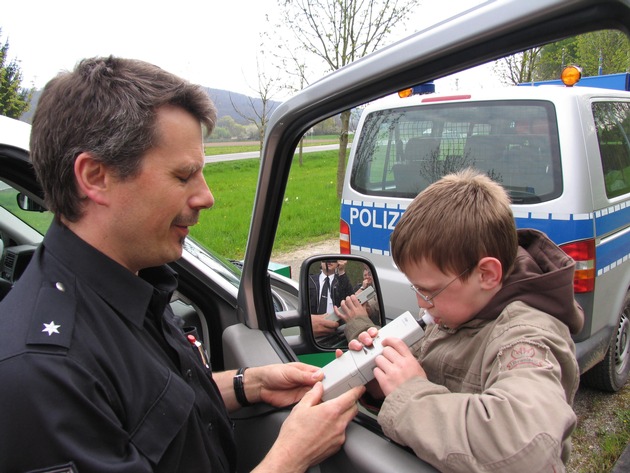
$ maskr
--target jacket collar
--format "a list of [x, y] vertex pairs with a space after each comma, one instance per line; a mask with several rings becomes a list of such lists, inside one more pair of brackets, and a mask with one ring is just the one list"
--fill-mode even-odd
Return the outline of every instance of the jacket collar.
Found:
[[84, 241], [61, 223], [53, 221], [43, 241], [44, 248], [54, 257], [63, 263], [75, 276], [80, 283], [89, 286], [109, 305], [123, 317], [140, 328], [149, 307], [155, 313], [160, 314], [164, 307], [170, 300], [170, 296], [177, 286], [176, 273], [165, 265], [158, 267], [145, 269], [136, 275]]

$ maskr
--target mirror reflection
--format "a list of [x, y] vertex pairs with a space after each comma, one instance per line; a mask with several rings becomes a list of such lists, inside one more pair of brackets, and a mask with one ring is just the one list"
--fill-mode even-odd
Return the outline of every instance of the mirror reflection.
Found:
[[344, 331], [346, 325], [349, 320], [358, 316], [367, 316], [378, 326], [382, 325], [380, 303], [371, 267], [363, 262], [341, 259], [321, 259], [309, 264], [308, 275], [309, 306], [313, 334], [318, 345], [327, 348], [341, 348], [347, 346], [347, 340]]
[[23, 193], [18, 193], [16, 197], [18, 206], [21, 210], [30, 211], [45, 212], [47, 209], [36, 202]]

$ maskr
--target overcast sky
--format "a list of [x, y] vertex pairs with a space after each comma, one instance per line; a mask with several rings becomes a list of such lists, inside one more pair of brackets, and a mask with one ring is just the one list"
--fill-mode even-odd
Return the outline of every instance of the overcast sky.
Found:
[[[10, 41], [9, 56], [19, 60], [25, 87], [41, 87], [61, 70], [72, 69], [81, 58], [111, 54], [145, 60], [203, 86], [253, 95], [257, 83], [256, 54], [259, 48], [261, 32], [270, 28], [264, 17], [267, 13], [274, 14], [278, 0], [108, 0], [99, 2], [70, 0], [33, 0], [26, 2], [4, 0], [0, 18], [1, 42]], [[410, 14], [410, 20], [407, 24], [407, 35], [483, 1], [481, 0], [422, 0], [422, 6]]]

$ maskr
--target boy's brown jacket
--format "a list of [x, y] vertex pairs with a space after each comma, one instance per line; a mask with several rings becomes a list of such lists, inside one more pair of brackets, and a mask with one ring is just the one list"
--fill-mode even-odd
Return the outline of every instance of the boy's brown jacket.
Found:
[[394, 440], [413, 449], [417, 455], [442, 471], [467, 472], [484, 472], [563, 471], [570, 452], [570, 435], [576, 424], [576, 418], [571, 406], [579, 381], [579, 371], [570, 332], [578, 332], [583, 323], [583, 312], [573, 298], [573, 261], [542, 233], [532, 230], [520, 230], [519, 236], [520, 247], [515, 267], [499, 293], [474, 319], [455, 330], [434, 326], [428, 328], [426, 336], [414, 349], [429, 379], [413, 378], [402, 385], [385, 399], [378, 418], [385, 434]]

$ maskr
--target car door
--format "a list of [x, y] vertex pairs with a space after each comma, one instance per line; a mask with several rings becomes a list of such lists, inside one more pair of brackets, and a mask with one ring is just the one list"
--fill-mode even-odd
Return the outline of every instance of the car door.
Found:
[[[301, 136], [314, 124], [326, 118], [411, 86], [433, 80], [537, 45], [599, 28], [615, 26], [627, 32], [630, 25], [630, 3], [622, 0], [507, 0], [487, 2], [361, 59], [325, 77], [279, 106], [271, 117], [265, 137], [259, 180], [236, 309], [237, 323], [224, 328], [222, 339], [226, 368], [292, 361], [297, 358], [281, 335], [279, 324], [274, 315], [266, 270], [269, 262], [294, 150]], [[330, 472], [435, 471], [408, 450], [384, 438], [375, 423], [363, 413], [348, 428], [346, 443], [341, 451], [312, 470]], [[243, 413], [236, 423], [242, 472], [255, 465], [273, 441], [286, 412], [273, 411], [260, 407]], [[307, 310], [302, 304], [302, 320], [306, 320]]]

